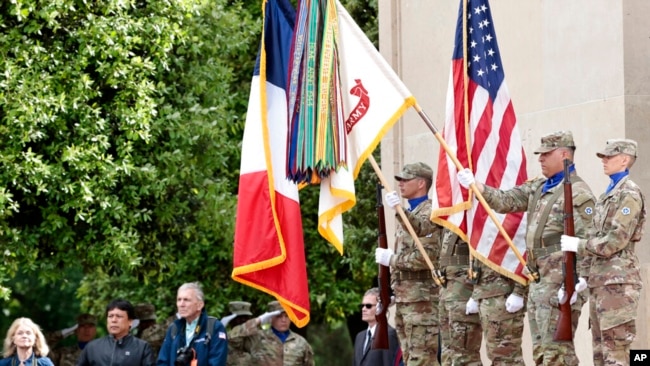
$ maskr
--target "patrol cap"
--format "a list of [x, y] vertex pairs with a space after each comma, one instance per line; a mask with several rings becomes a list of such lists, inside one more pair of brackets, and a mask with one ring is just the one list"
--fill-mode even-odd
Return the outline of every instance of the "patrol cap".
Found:
[[278, 310], [284, 312], [286, 311], [284, 309], [278, 301], [272, 301], [268, 303], [268, 310], [269, 312], [278, 311]]
[[427, 180], [432, 181], [433, 177], [433, 170], [427, 164], [420, 162], [415, 163], [406, 164], [398, 175], [395, 175], [395, 179], [399, 181], [404, 180], [408, 180], [416, 178], [422, 178]]
[[534, 151], [535, 154], [537, 154], [549, 152], [561, 147], [575, 148], [574, 140], [571, 131], [558, 131], [546, 135], [541, 138], [541, 146]]
[[97, 325], [97, 321], [96, 317], [90, 314], [86, 313], [78, 315], [76, 319], [79, 326], [84, 325], [92, 325], [96, 326]]
[[136, 318], [142, 321], [145, 320], [156, 320], [155, 308], [154, 305], [147, 303], [143, 303], [135, 305], [135, 314]]
[[618, 155], [618, 154], [622, 153], [637, 157], [637, 142], [633, 140], [629, 139], [610, 139], [606, 141], [606, 148], [596, 153], [596, 155], [600, 158]]
[[251, 316], [253, 315], [251, 311], [250, 312], [251, 304], [251, 303], [243, 301], [231, 301], [233, 302], [229, 302], [229, 308], [232, 314], [241, 315], [247, 315]]

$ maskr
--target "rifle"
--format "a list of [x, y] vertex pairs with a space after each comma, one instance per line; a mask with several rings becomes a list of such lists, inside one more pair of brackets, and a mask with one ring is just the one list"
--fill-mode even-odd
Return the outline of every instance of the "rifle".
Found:
[[[378, 279], [380, 294], [377, 305], [375, 317], [377, 321], [377, 324], [371, 348], [374, 349], [389, 349], [388, 326], [387, 315], [388, 307], [390, 303], [389, 280], [389, 267], [378, 264]], [[378, 217], [378, 248], [388, 249], [386, 234], [386, 230], [384, 208], [382, 200], [382, 185], [377, 182], [377, 193], [376, 191], [377, 202], [376, 206]]]
[[[553, 337], [553, 341], [573, 341], [573, 335], [570, 300], [575, 290], [575, 285], [577, 281], [576, 264], [576, 257], [574, 252], [570, 252], [564, 251], [562, 264], [563, 270], [563, 286], [565, 290], [565, 303], [559, 304], [560, 314], [556, 326], [556, 330]], [[569, 160], [565, 158], [564, 163], [564, 234], [574, 236], [573, 204], [572, 195], [572, 188], [570, 179], [569, 164]]]

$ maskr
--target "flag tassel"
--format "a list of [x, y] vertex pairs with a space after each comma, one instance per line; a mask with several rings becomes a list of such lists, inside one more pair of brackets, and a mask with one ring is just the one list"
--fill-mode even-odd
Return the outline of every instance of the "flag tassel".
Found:
[[[521, 264], [527, 268], [528, 268], [526, 261], [521, 254], [504, 228], [495, 215], [493, 211], [480, 192], [475, 183], [470, 186], [472, 191], [476, 196], [478, 200], [486, 210], [489, 216]], [[417, 102], [414, 107], [420, 117], [431, 131], [447, 154], [452, 160], [458, 171], [462, 170], [464, 168], [454, 153], [443, 138], [439, 131], [428, 116], [423, 110]], [[525, 275], [531, 280], [537, 280], [537, 273], [533, 271]]]

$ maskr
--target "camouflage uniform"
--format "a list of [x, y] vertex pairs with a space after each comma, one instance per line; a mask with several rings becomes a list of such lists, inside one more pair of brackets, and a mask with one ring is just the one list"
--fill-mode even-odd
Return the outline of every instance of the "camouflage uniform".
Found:
[[58, 366], [75, 366], [80, 355], [82, 351], [77, 344], [73, 346], [64, 347], [54, 350], [48, 355], [54, 364]]
[[[527, 224], [526, 241], [528, 257], [528, 264], [538, 271], [540, 278], [539, 282], [531, 282], [528, 291], [527, 311], [533, 345], [533, 358], [536, 364], [553, 365], [578, 365], [578, 359], [575, 353], [573, 342], [553, 342], [553, 336], [559, 315], [557, 294], [563, 282], [562, 263], [563, 255], [560, 249], [560, 240], [564, 230], [564, 207], [563, 186], [560, 179], [564, 174], [561, 172], [547, 179], [537, 179], [527, 182], [512, 189], [504, 191], [484, 186], [484, 198], [496, 212], [505, 213], [527, 211]], [[574, 227], [576, 236], [584, 237], [592, 227], [592, 219], [595, 199], [588, 185], [578, 177], [572, 165], [571, 174]], [[562, 131], [542, 137], [542, 145], [535, 153], [545, 153], [561, 147], [574, 147], [573, 138], [570, 132]], [[572, 306], [572, 320], [574, 334], [585, 297], [584, 291]], [[584, 277], [588, 270], [587, 262], [579, 258], [577, 271], [580, 276]], [[544, 192], [543, 187], [547, 181], [558, 183]]]
[[[251, 337], [239, 337], [236, 339], [229, 339], [228, 348], [228, 356], [226, 365], [231, 366], [247, 366], [256, 364], [253, 360], [253, 343]], [[231, 312], [231, 315], [238, 316], [245, 316], [252, 317], [253, 314], [250, 311], [251, 304], [249, 302], [239, 301], [233, 301], [229, 303], [229, 308]], [[233, 324], [234, 317], [227, 324]]]
[[[52, 349], [48, 355], [48, 356], [56, 366], [75, 366], [82, 351], [78, 344]], [[92, 325], [96, 327], [97, 321], [95, 316], [88, 314], [82, 314], [77, 317], [77, 323], [79, 326], [86, 325]], [[62, 332], [58, 331], [47, 337], [48, 342], [53, 341], [52, 346], [62, 339], [63, 339]]]
[[486, 352], [493, 365], [524, 365], [522, 351], [522, 338], [524, 325], [525, 307], [515, 313], [511, 313], [506, 310], [506, 301], [509, 295], [513, 293], [525, 299], [525, 288], [514, 281], [481, 264], [476, 261], [475, 267], [481, 274], [478, 283], [475, 287], [471, 297], [479, 303], [479, 311], [481, 324], [483, 331], [483, 338], [486, 342]]
[[136, 318], [140, 320], [141, 323], [137, 332], [137, 337], [147, 342], [151, 347], [154, 360], [156, 360], [161, 347], [164, 340], [167, 329], [176, 317], [171, 317], [171, 321], [161, 324], [154, 324], [142, 329], [142, 326], [145, 321], [155, 321], [156, 319], [155, 309], [154, 305], [146, 303], [135, 305], [135, 310]]
[[[246, 322], [233, 328], [229, 333], [229, 342], [233, 344], [235, 348], [240, 349], [243, 347], [248, 347], [253, 360], [247, 365], [270, 366], [314, 366], [313, 350], [307, 341], [302, 336], [290, 331], [284, 343], [276, 336], [271, 328], [267, 329], [260, 329], [257, 318], [252, 318]], [[245, 342], [249, 342], [247, 346], [243, 346]]]
[[[408, 366], [423, 365], [429, 366], [438, 364], [437, 358], [438, 348], [439, 322], [438, 306], [439, 298], [439, 289], [432, 278], [430, 269], [412, 237], [404, 227], [400, 216], [396, 216], [400, 223], [396, 229], [397, 250], [390, 260], [391, 272], [391, 286], [394, 292], [396, 305], [395, 325], [403, 355], [404, 364]], [[433, 265], [437, 268], [443, 229], [442, 227], [431, 222], [430, 217], [432, 209], [432, 204], [430, 200], [426, 199], [405, 213]], [[432, 179], [432, 169], [421, 163], [404, 165], [401, 175], [394, 177], [398, 180], [403, 179], [412, 179], [416, 177]], [[426, 174], [416, 175], [418, 169], [426, 169]]]
[[[642, 283], [637, 256], [634, 251], [635, 245], [642, 238], [646, 214], [644, 196], [639, 187], [626, 175], [620, 179], [610, 191], [601, 195], [596, 205], [594, 220], [594, 231], [585, 239], [580, 240], [578, 254], [587, 257], [590, 267], [587, 281], [590, 289], [590, 316], [594, 357], [594, 365], [630, 365], [629, 350], [636, 334], [635, 322]], [[598, 153], [598, 157], [611, 156], [623, 153], [636, 157], [636, 142], [629, 140], [609, 140], [605, 150]]]
[[450, 231], [445, 231], [441, 249], [439, 265], [441, 270], [445, 273], [446, 287], [440, 288], [439, 315], [440, 333], [442, 349], [442, 365], [465, 365], [472, 366], [481, 364], [480, 354], [481, 338], [481, 326], [478, 314], [466, 314], [466, 304], [470, 297], [474, 286], [468, 278], [469, 260], [469, 249], [467, 243]]

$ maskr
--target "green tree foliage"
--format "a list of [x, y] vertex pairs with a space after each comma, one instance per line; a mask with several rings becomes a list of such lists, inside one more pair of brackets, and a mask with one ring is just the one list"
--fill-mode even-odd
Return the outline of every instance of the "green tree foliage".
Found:
[[[240, 149], [251, 77], [258, 48], [261, 24], [261, 5], [255, 1], [209, 0], [94, 1], [82, 0], [17, 0], [0, 3], [0, 250], [0, 289], [10, 316], [51, 311], [57, 296], [64, 296], [82, 272], [84, 276], [77, 291], [83, 309], [100, 315], [109, 299], [123, 296], [135, 303], [145, 301], [156, 304], [159, 317], [174, 313], [176, 288], [183, 282], [199, 280], [204, 284], [209, 312], [223, 316], [227, 300], [246, 299], [255, 303], [253, 311], [260, 313], [269, 296], [230, 280]], [[313, 322], [335, 322], [354, 312], [363, 291], [371, 285], [376, 272], [372, 248], [376, 244], [375, 177], [368, 165], [357, 182], [357, 206], [345, 216], [345, 254], [341, 257], [316, 231], [318, 188], [309, 186], [301, 192]], [[347, 0], [344, 4], [376, 42], [376, 1]], [[44, 327], [51, 329], [69, 324], [79, 307], [70, 305], [67, 316], [43, 316]]]

